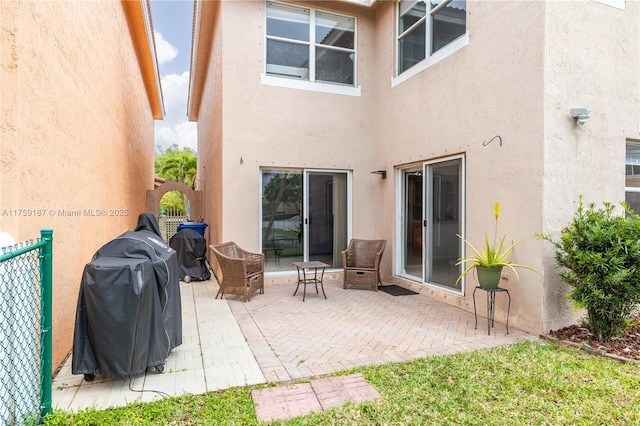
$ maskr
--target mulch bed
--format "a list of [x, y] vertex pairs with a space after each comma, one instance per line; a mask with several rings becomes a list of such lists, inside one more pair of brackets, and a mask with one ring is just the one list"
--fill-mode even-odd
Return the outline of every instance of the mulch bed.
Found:
[[573, 325], [554, 331], [550, 331], [549, 335], [559, 341], [573, 343], [590, 352], [610, 355], [614, 357], [640, 361], [640, 315], [631, 323], [636, 324], [627, 328], [623, 336], [614, 338], [609, 342], [598, 342], [594, 335], [583, 325]]

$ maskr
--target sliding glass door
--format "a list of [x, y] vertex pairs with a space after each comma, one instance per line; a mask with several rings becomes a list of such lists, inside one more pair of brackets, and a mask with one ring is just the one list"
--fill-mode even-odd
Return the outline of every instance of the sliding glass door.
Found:
[[404, 227], [402, 235], [404, 239], [403, 250], [403, 272], [411, 277], [422, 280], [423, 276], [423, 227], [424, 223], [423, 216], [423, 166], [403, 171], [403, 186], [404, 203], [403, 207], [404, 219]]
[[461, 157], [442, 161], [426, 163], [402, 170], [402, 202], [400, 223], [402, 239], [400, 246], [400, 275], [428, 283], [460, 291], [462, 290], [454, 285], [460, 269], [454, 265], [461, 254], [461, 245], [457, 234], [462, 232], [463, 168], [463, 160]]
[[291, 262], [307, 260], [317, 260], [327, 263], [333, 268], [341, 268], [341, 251], [346, 248], [349, 236], [350, 211], [349, 207], [350, 177], [347, 171], [305, 170], [262, 170], [262, 248], [266, 258], [266, 272], [295, 270]]

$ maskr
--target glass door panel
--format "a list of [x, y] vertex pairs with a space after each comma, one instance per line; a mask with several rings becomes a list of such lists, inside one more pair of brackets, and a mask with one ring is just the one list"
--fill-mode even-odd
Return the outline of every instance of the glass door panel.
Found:
[[293, 170], [264, 170], [262, 174], [262, 251], [265, 256], [265, 272], [296, 270], [291, 263], [303, 260], [302, 233], [302, 211], [303, 201], [302, 172]]
[[403, 225], [404, 243], [402, 253], [404, 274], [420, 279], [422, 282], [423, 274], [423, 176], [422, 166], [418, 169], [411, 169], [403, 172], [404, 198], [404, 227]]
[[331, 172], [309, 171], [306, 174], [307, 191], [305, 193], [306, 198], [305, 207], [305, 259], [310, 260], [315, 260], [327, 263], [333, 268], [342, 267], [341, 252], [347, 245], [348, 219], [347, 200], [347, 172]]
[[427, 243], [424, 248], [426, 252], [425, 261], [426, 281], [447, 287], [458, 289], [455, 284], [460, 268], [455, 265], [460, 255], [461, 248], [460, 240], [456, 235], [461, 233], [461, 171], [462, 159], [457, 159], [444, 162], [425, 165], [424, 173], [428, 178], [425, 197], [428, 202], [428, 206], [425, 210], [427, 225]]

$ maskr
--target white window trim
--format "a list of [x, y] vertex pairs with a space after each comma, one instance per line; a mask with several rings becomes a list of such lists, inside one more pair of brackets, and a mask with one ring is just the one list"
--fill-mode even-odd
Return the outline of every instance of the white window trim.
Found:
[[[354, 22], [354, 46], [353, 50], [354, 58], [353, 78], [354, 82], [354, 86], [343, 85], [336, 83], [315, 81], [315, 65], [309, 68], [309, 80], [297, 80], [290, 77], [281, 77], [267, 74], [266, 69], [267, 63], [266, 59], [267, 55], [267, 42], [264, 43], [264, 69], [260, 76], [260, 80], [261, 84], [269, 86], [280, 87], [317, 92], [353, 96], [361, 96], [361, 86], [357, 85], [358, 65], [358, 48], [357, 32], [358, 26], [357, 17], [315, 8], [306, 8], [310, 10], [310, 39], [309, 43], [310, 49], [310, 58], [315, 58], [316, 43], [314, 42], [315, 38], [315, 11], [321, 12], [353, 18]], [[264, 28], [264, 41], [268, 39], [266, 22]], [[288, 4], [275, 1], [271, 1], [271, 3], [282, 4]], [[334, 48], [334, 50], [351, 50], [347, 49]], [[333, 49], [329, 45], [328, 49]], [[299, 5], [294, 7], [301, 8]], [[288, 39], [287, 42], [293, 42]]]
[[[398, 76], [391, 78], [391, 88], [395, 87], [428, 68], [436, 64], [469, 44], [469, 29], [464, 34], [452, 42], [440, 49], [430, 56], [410, 68]], [[398, 60], [396, 59], [396, 65]]]
[[625, 10], [625, 0], [592, 0], [595, 1], [595, 2], [610, 6], [621, 10]]
[[283, 77], [272, 76], [261, 73], [260, 77], [260, 81], [263, 85], [280, 87], [303, 90], [341, 95], [356, 96], [361, 96], [361, 87], [344, 86], [336, 84], [306, 81]]

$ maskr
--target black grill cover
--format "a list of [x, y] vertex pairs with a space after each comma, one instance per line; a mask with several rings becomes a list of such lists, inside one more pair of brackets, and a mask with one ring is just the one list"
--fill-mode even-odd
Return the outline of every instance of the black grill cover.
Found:
[[133, 231], [138, 231], [145, 230], [150, 231], [161, 237], [162, 236], [155, 216], [150, 213], [143, 213], [139, 215], [137, 226]]
[[182, 343], [181, 303], [176, 253], [154, 231], [140, 230], [125, 233], [101, 247], [84, 269], [78, 298], [73, 347], [72, 373], [90, 375], [98, 373], [108, 377], [130, 377], [144, 373], [148, 367], [155, 367], [162, 372], [164, 361], [172, 349]]
[[212, 276], [207, 266], [205, 258], [207, 247], [205, 238], [196, 231], [192, 229], [184, 228], [177, 232], [170, 240], [170, 245], [177, 253], [179, 277], [183, 278], [188, 276], [190, 280], [207, 280]]

